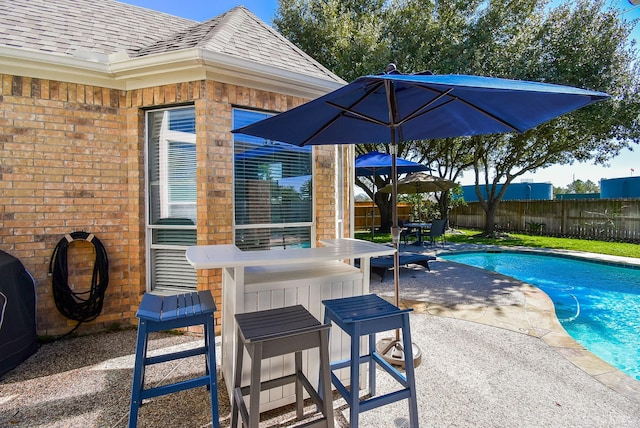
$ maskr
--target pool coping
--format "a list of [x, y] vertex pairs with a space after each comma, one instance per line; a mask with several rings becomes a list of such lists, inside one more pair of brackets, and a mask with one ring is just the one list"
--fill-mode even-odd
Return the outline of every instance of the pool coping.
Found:
[[[414, 311], [474, 322], [518, 332], [539, 338], [570, 362], [606, 386], [626, 397], [640, 403], [640, 381], [635, 379], [601, 359], [581, 345], [567, 333], [556, 316], [554, 306], [550, 297], [539, 288], [526, 282], [508, 277], [519, 284], [525, 299], [524, 305], [497, 306], [473, 306], [452, 308], [441, 304], [433, 304], [420, 301], [402, 300], [403, 305], [413, 307]], [[629, 266], [640, 269], [640, 259], [575, 251], [524, 247], [448, 244], [439, 248], [430, 248], [435, 256], [453, 253], [497, 251], [551, 254], [594, 262]], [[475, 269], [479, 269], [489, 274], [504, 277], [506, 275], [467, 265], [463, 266]], [[447, 263], [457, 263], [446, 259]]]

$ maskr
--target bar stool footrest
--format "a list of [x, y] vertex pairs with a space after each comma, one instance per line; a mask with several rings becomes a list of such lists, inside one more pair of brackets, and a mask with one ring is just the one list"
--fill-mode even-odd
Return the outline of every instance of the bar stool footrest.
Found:
[[141, 398], [146, 399], [160, 396], [193, 388], [209, 385], [209, 376], [202, 376], [200, 377], [191, 379], [167, 385], [149, 388], [141, 391]]
[[333, 385], [340, 394], [344, 397], [347, 402], [351, 402], [351, 392], [343, 383], [337, 376], [335, 373], [331, 372], [331, 380], [333, 384]]
[[168, 354], [149, 357], [145, 358], [145, 365], [151, 365], [179, 359], [186, 358], [199, 355], [206, 354], [207, 350], [206, 347], [201, 347], [199, 348], [191, 349]]
[[360, 401], [360, 404], [359, 404], [361, 412], [367, 411], [376, 408], [402, 400], [407, 399], [411, 397], [411, 391], [404, 389], [397, 391], [393, 392], [383, 395], [376, 396], [365, 400]]
[[403, 375], [390, 364], [379, 354], [376, 352], [371, 356], [378, 364], [384, 370], [405, 388], [409, 387], [406, 376]]
[[[303, 373], [294, 374], [296, 373], [261, 382], [260, 387], [260, 391], [270, 390], [271, 389], [294, 383], [298, 380], [300, 381], [312, 400], [316, 406], [321, 407], [323, 404], [322, 399], [318, 393]], [[243, 397], [249, 395], [251, 386], [248, 385], [240, 388], [235, 388], [234, 395], [240, 390], [240, 393], [243, 399], [241, 405], [246, 407]]]

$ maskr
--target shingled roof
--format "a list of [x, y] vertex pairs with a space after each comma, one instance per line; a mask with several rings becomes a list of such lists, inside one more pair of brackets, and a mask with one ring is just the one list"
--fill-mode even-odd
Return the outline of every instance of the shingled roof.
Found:
[[111, 0], [0, 0], [0, 65], [2, 65], [2, 53], [9, 51], [33, 52], [39, 59], [44, 55], [51, 55], [52, 61], [59, 65], [67, 61], [78, 69], [78, 61], [86, 61], [89, 68], [95, 69], [95, 64], [104, 64], [106, 71], [119, 78], [123, 78], [118, 70], [136, 68], [141, 63], [150, 70], [148, 63], [154, 62], [155, 70], [159, 70], [163, 56], [175, 61], [179, 53], [191, 50], [209, 70], [217, 68], [216, 60], [221, 57], [223, 63], [239, 61], [249, 74], [256, 76], [265, 72], [270, 80], [279, 73], [284, 73], [287, 79], [294, 79], [299, 74], [314, 81], [317, 90], [319, 81], [327, 81], [331, 87], [344, 82], [273, 29], [244, 7], [240, 6], [202, 23]]
[[135, 51], [132, 56], [141, 56], [198, 47], [208, 51], [221, 53], [248, 60], [262, 64], [312, 75], [318, 75], [335, 78], [332, 73], [310, 57], [279, 33], [265, 23], [243, 6], [238, 6], [223, 14], [204, 22], [175, 33], [167, 38], [141, 48]]
[[120, 51], [135, 50], [160, 40], [170, 38], [172, 34], [183, 31], [199, 23], [194, 21], [111, 0], [0, 0], [0, 45], [8, 46], [72, 56], [77, 51], [89, 51], [107, 55]]

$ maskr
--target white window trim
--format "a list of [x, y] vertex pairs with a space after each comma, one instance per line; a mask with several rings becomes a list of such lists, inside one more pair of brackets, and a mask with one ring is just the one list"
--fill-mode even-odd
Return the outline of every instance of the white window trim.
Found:
[[[151, 225], [150, 218], [151, 217], [149, 200], [151, 196], [149, 192], [150, 183], [149, 170], [149, 115], [154, 112], [164, 112], [159, 137], [159, 167], [161, 171], [160, 178], [162, 191], [160, 192], [161, 216], [168, 216], [169, 206], [168, 181], [168, 142], [173, 140], [196, 144], [196, 134], [169, 130], [168, 119], [170, 110], [189, 108], [195, 108], [195, 106], [179, 106], [170, 108], [159, 108], [146, 111], [144, 122], [144, 169], [145, 185], [144, 189], [145, 197], [145, 269], [146, 273], [145, 286], [147, 292], [151, 291], [163, 294], [174, 294], [172, 290], [161, 288], [154, 288], [152, 285], [153, 271], [152, 249], [186, 250], [188, 246], [153, 244], [153, 231], [160, 229], [177, 229], [194, 230], [198, 226], [164, 225]], [[182, 293], [185, 289], [176, 289], [176, 292]]]

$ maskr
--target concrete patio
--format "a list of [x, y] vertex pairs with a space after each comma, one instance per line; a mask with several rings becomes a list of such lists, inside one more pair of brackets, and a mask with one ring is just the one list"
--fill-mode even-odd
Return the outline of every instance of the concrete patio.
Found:
[[[546, 427], [636, 427], [640, 418], [640, 382], [607, 365], [583, 349], [566, 334], [555, 318], [550, 300], [535, 288], [499, 275], [441, 260], [431, 262], [431, 272], [414, 264], [400, 271], [402, 304], [415, 308], [411, 317], [413, 341], [422, 349], [422, 362], [416, 369], [420, 426]], [[0, 426], [32, 427], [127, 427], [136, 330], [122, 330], [46, 344], [34, 355], [0, 380]], [[208, 394], [203, 387], [154, 399], [140, 408], [139, 426], [211, 427]], [[408, 407], [404, 401], [361, 414], [362, 427], [408, 427]], [[148, 370], [149, 381], [154, 383], [202, 372], [205, 363], [194, 356], [192, 361], [166, 363]], [[154, 336], [149, 349], [198, 346], [201, 337], [162, 333]], [[261, 426], [296, 426], [295, 411], [290, 407], [263, 413]], [[372, 274], [371, 290], [389, 299], [393, 292], [390, 274], [384, 282]], [[336, 427], [348, 427], [348, 408], [337, 395], [334, 401]], [[229, 402], [225, 388], [219, 387], [221, 426], [229, 426]], [[379, 371], [379, 393], [392, 388], [394, 384]], [[309, 414], [315, 409], [308, 405]]]

